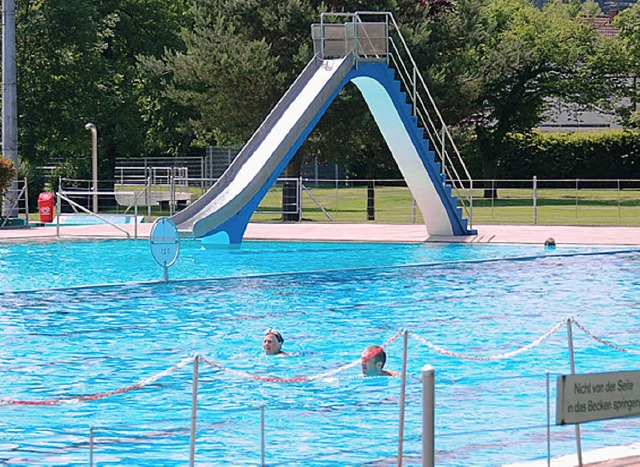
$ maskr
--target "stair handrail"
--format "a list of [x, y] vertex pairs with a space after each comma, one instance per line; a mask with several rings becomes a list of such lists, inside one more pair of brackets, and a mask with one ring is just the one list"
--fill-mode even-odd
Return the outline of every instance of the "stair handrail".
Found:
[[[443, 171], [454, 188], [455, 188], [464, 210], [469, 220], [469, 227], [472, 227], [471, 223], [472, 217], [471, 211], [473, 204], [471, 192], [465, 188], [463, 181], [449, 152], [446, 148], [446, 143], [449, 143], [459, 165], [462, 169], [466, 180], [471, 180], [470, 174], [447, 126], [423, 77], [392, 13], [388, 12], [387, 20], [393, 27], [411, 64], [411, 73], [407, 70], [407, 66], [402, 59], [401, 52], [392, 37], [388, 36], [389, 42], [396, 54], [388, 53], [393, 61], [397, 56], [397, 61], [402, 63], [402, 67], [406, 74], [404, 79], [409, 81], [411, 85], [406, 87], [407, 91], [413, 90], [415, 95], [407, 94], [413, 103], [415, 114], [429, 134], [429, 139], [440, 159]], [[431, 108], [438, 121], [434, 122], [422, 97], [422, 93], [417, 89], [418, 85], [427, 97]], [[442, 141], [438, 139], [437, 122], [442, 130]], [[396, 65], [396, 69], [401, 70]]]
[[[74, 207], [90, 215], [99, 219], [124, 233], [129, 240], [132, 236], [124, 229], [100, 215], [88, 209], [72, 200], [66, 195], [70, 193], [76, 195], [86, 195], [93, 194], [93, 191], [75, 191], [71, 192], [65, 191], [58, 191], [56, 194], [58, 200], [62, 199]], [[58, 212], [56, 224], [57, 233], [57, 237], [60, 238], [60, 210], [58, 207]], [[115, 195], [117, 192], [98, 192], [101, 194], [110, 194]], [[137, 217], [135, 220], [137, 230]]]
[[[27, 225], [29, 224], [28, 211], [28, 185], [27, 178], [23, 178], [24, 184], [22, 188], [18, 191], [17, 195], [9, 198], [11, 201], [8, 208], [7, 207], [7, 212], [13, 212], [17, 210], [19, 216], [19, 203], [21, 198], [25, 197], [25, 205], [26, 221]], [[7, 217], [2, 218], [2, 222], [0, 225], [0, 227], [4, 227], [10, 219], [8, 215]], [[8, 190], [14, 193], [17, 191], [10, 187]], [[20, 180], [16, 180], [16, 184], [18, 184]]]
[[[321, 14], [321, 56], [324, 52], [324, 31], [325, 17], [348, 17], [355, 23], [367, 23], [363, 20], [363, 16], [384, 16], [387, 33], [387, 45], [386, 56], [387, 62], [397, 70], [401, 82], [404, 87], [411, 102], [414, 116], [418, 119], [418, 123], [424, 127], [430, 142], [442, 166], [442, 171], [446, 176], [447, 180], [456, 191], [456, 195], [469, 222], [469, 228], [472, 228], [472, 210], [473, 206], [472, 189], [472, 179], [457, 146], [413, 57], [397, 22], [391, 12], [371, 11], [358, 11], [351, 13], [340, 13], [326, 12]], [[345, 50], [345, 54], [353, 53], [357, 67], [359, 57], [367, 57], [366, 53], [360, 50], [358, 40], [360, 36], [359, 28], [355, 28], [354, 46], [352, 51]], [[400, 49], [390, 34], [390, 25], [398, 37], [405, 55], [409, 61], [411, 70], [407, 66]], [[463, 173], [464, 179], [460, 174], [450, 153], [447, 149], [447, 144], [451, 146], [451, 151]], [[469, 181], [470, 189], [466, 188], [463, 180]], [[422, 92], [427, 96], [426, 103], [422, 96]], [[427, 109], [429, 103], [432, 111]]]

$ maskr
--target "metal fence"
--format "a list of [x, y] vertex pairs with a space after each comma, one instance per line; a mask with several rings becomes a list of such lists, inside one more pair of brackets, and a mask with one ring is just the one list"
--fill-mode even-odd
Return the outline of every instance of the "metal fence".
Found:
[[[640, 179], [499, 179], [466, 181], [465, 191], [472, 193], [471, 224], [570, 225], [607, 225], [640, 226]], [[251, 222], [307, 221], [349, 223], [372, 222], [398, 224], [423, 224], [422, 214], [403, 179], [351, 179], [281, 178], [270, 188], [252, 217]], [[177, 168], [145, 177], [140, 173], [120, 173], [117, 180], [99, 182], [99, 191], [115, 191], [111, 201], [101, 198], [100, 212], [122, 212], [131, 210], [134, 197], [147, 216], [173, 214], [199, 198], [216, 182], [216, 178], [193, 178]], [[90, 190], [91, 182], [86, 180], [61, 179], [61, 189], [69, 192], [73, 189]]]

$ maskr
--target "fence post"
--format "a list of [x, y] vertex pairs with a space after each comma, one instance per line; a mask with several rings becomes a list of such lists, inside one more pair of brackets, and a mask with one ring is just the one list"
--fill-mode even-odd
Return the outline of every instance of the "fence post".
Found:
[[622, 219], [621, 192], [621, 188], [620, 179], [617, 179], [617, 189], [618, 209], [618, 217], [620, 221]]
[[[575, 368], [574, 353], [572, 333], [572, 328], [571, 324], [573, 319], [571, 318], [567, 318], [568, 339], [570, 358], [571, 375], [575, 375]], [[576, 423], [575, 427], [577, 452], [578, 464], [581, 467], [583, 466], [582, 456], [580, 424]]]
[[538, 216], [537, 215], [537, 176], [533, 175], [533, 203], [534, 221], [534, 225], [537, 225]]
[[403, 457], [403, 444], [404, 430], [405, 408], [406, 381], [407, 363], [408, 332], [404, 330], [403, 333], [403, 361], [401, 377], [402, 377], [401, 387], [400, 402], [399, 432], [398, 441], [398, 448], [397, 463], [398, 467], [402, 467]]
[[93, 462], [93, 457], [94, 439], [93, 426], [90, 426], [89, 433], [89, 467], [93, 467], [94, 463]]
[[578, 192], [579, 188], [579, 180], [580, 179], [576, 178], [575, 193], [575, 216], [577, 220], [578, 218], [578, 214], [579, 196]]
[[297, 222], [301, 222], [303, 218], [302, 194], [302, 190], [303, 182], [302, 176], [299, 176], [297, 182], [297, 205], [298, 217]]
[[[60, 194], [59, 192], [63, 190], [60, 187], [59, 190], [56, 194], [57, 198], [56, 207], [56, 236], [59, 240], [60, 238], [60, 226], [61, 206], [61, 199]], [[59, 181], [59, 187], [61, 186]]]
[[265, 465], [265, 406], [261, 405], [260, 409], [260, 413], [261, 439], [261, 463], [262, 467], [266, 466]]
[[138, 237], [138, 197], [134, 195], [134, 237], [137, 241]]
[[199, 355], [194, 353], [193, 368], [193, 379], [192, 402], [191, 427], [190, 438], [190, 445], [189, 466], [194, 467], [195, 463], [195, 445], [196, 431], [197, 409], [198, 378], [198, 373]]
[[469, 228], [472, 229], [473, 227], [473, 211], [474, 191], [473, 180], [471, 179], [469, 180], [470, 184], [470, 197], [469, 218]]
[[434, 368], [430, 365], [425, 365], [422, 369], [422, 467], [433, 467], [435, 463], [434, 436], [435, 426], [435, 379]]
[[547, 413], [547, 441], [546, 439], [547, 445], [547, 466], [550, 467], [551, 463], [551, 457], [550, 434], [550, 423], [551, 425], [550, 416], [550, 375], [548, 369], [546, 372], [546, 391]]

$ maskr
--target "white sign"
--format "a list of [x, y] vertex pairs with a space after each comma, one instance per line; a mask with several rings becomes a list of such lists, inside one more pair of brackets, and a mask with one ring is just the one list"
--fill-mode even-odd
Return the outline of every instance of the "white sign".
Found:
[[180, 242], [180, 238], [179, 233], [175, 224], [172, 220], [166, 217], [159, 217], [154, 223], [150, 235], [150, 246], [153, 257], [159, 265], [166, 268], [174, 264], [178, 257]]
[[640, 415], [640, 370], [577, 375], [565, 375], [557, 377], [556, 424], [574, 424], [591, 421], [627, 417]]

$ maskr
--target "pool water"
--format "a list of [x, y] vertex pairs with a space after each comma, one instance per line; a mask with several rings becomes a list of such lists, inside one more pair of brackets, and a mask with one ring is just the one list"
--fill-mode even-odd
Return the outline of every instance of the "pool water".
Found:
[[[546, 371], [551, 375], [552, 417], [556, 375], [570, 373], [566, 325], [536, 347], [514, 357], [489, 361], [468, 360], [437, 353], [425, 341], [457, 353], [475, 356], [497, 356], [531, 343], [570, 316], [598, 336], [624, 349], [639, 350], [640, 252], [629, 249], [562, 247], [548, 251], [539, 246], [362, 244], [246, 242], [240, 250], [205, 250], [196, 242], [183, 242], [178, 263], [169, 270], [170, 283], [160, 282], [162, 271], [153, 261], [146, 240], [0, 245], [0, 401], [0, 460], [9, 465], [88, 465], [89, 431], [93, 426], [95, 465], [184, 465], [188, 463], [193, 371], [191, 362], [139, 389], [94, 400], [47, 405], [13, 405], [12, 401], [57, 402], [116, 390], [153, 377], [198, 353], [225, 370], [199, 362], [196, 465], [261, 465], [260, 410], [265, 407], [265, 463], [285, 466], [396, 465], [401, 378], [361, 378], [357, 361], [364, 347], [390, 340], [387, 368], [401, 370], [403, 338], [397, 335], [403, 329], [409, 330], [404, 452], [404, 465], [420, 465], [421, 367], [430, 363], [436, 373], [436, 464], [444, 466], [497, 465], [546, 457]], [[636, 369], [640, 356], [601, 345], [573, 327], [577, 373]], [[585, 450], [634, 442], [638, 419], [583, 424], [581, 441]], [[282, 331], [289, 357], [266, 357], [261, 354], [261, 335], [270, 326]], [[573, 426], [552, 426], [552, 456], [576, 452]], [[292, 379], [288, 382], [270, 382], [271, 376]]]

